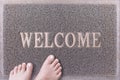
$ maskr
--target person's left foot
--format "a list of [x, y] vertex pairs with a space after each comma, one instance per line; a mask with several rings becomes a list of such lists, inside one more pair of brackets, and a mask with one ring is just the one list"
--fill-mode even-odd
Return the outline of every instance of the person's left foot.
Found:
[[25, 64], [27, 63], [23, 63], [17, 66], [11, 71], [9, 76], [9, 80], [31, 80], [32, 71], [33, 69], [33, 65], [31, 63]]

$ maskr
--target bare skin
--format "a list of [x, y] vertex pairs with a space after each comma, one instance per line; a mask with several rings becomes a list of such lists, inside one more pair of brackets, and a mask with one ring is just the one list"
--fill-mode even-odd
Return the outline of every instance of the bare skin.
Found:
[[47, 57], [40, 70], [40, 71], [36, 77], [35, 80], [59, 80], [61, 76], [62, 72], [61, 73], [62, 68], [60, 64], [58, 59], [54, 59], [56, 58], [52, 55], [51, 55]]
[[15, 67], [14, 68], [10, 73], [9, 78], [9, 80], [31, 80], [32, 71], [33, 69], [33, 65], [31, 63], [25, 64], [27, 63], [23, 63]]
[[[35, 80], [59, 80], [62, 74], [61, 69], [62, 71], [62, 68], [60, 64], [58, 59], [54, 59], [56, 58], [52, 55], [51, 55], [47, 57], [40, 70], [40, 71], [36, 77]], [[10, 73], [9, 78], [9, 80], [31, 80], [32, 71], [33, 69], [33, 65], [30, 63], [27, 64], [23, 63], [15, 67], [14, 68]]]

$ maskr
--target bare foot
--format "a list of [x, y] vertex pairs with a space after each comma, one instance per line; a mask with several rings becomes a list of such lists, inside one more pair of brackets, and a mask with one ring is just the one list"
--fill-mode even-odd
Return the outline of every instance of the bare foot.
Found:
[[61, 76], [62, 72], [61, 73], [62, 68], [60, 64], [58, 59], [54, 59], [54, 57], [55, 56], [51, 55], [50, 56], [49, 55], [43, 64], [40, 71], [35, 79], [36, 80], [59, 80]]
[[27, 64], [27, 65], [24, 63], [21, 64], [17, 66], [11, 71], [9, 76], [9, 80], [30, 80], [31, 78], [32, 71], [33, 69], [33, 65], [30, 63]]

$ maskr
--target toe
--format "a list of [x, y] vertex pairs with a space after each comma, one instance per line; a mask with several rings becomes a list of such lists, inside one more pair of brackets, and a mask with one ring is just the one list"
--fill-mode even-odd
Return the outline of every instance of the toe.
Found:
[[49, 55], [46, 59], [44, 63], [49, 64], [51, 64], [54, 60], [54, 56], [53, 55]]
[[27, 66], [26, 73], [30, 75], [32, 74], [33, 67], [32, 63], [28, 63]]
[[57, 75], [58, 74], [61, 72], [62, 68], [63, 67], [59, 67], [56, 71]]
[[60, 67], [60, 63], [56, 63], [58, 64], [55, 66], [55, 71]]
[[59, 72], [57, 76], [58, 80], [61, 76], [62, 74], [62, 72]]
[[18, 67], [18, 72], [20, 72], [22, 67], [21, 63]]
[[17, 65], [14, 69], [14, 74], [17, 74], [18, 70], [18, 69]]
[[55, 59], [52, 64], [53, 67], [55, 67], [59, 61], [58, 59]]
[[22, 66], [21, 71], [23, 71], [23, 73], [26, 69], [26, 63], [22, 63]]
[[14, 75], [14, 71], [13, 70], [10, 72], [10, 76], [13, 76]]

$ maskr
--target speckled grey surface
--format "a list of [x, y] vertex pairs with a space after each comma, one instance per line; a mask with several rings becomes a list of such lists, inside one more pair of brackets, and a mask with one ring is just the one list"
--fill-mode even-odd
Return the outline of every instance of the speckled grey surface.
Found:
[[[35, 66], [34, 70], [34, 74], [38, 73], [39, 69], [41, 66], [46, 57], [50, 54], [54, 54], [57, 58], [59, 58], [63, 67], [63, 76], [70, 76], [91, 75], [116, 75], [116, 65], [117, 67], [116, 60], [116, 38], [117, 35], [116, 30], [116, 6], [114, 5], [75, 5], [71, 4], [67, 5], [56, 4], [47, 5], [43, 4], [35, 5], [30, 4], [28, 5], [5, 5], [4, 8], [4, 38], [4, 70], [5, 74], [8, 74], [12, 68], [20, 63], [25, 62], [32, 62]], [[102, 36], [101, 38], [102, 46], [101, 48], [72, 48], [70, 49], [66, 47], [62, 48], [57, 48], [47, 49], [41, 48], [43, 49], [34, 49], [32, 45], [30, 48], [23, 48], [22, 45], [19, 33], [21, 32], [51, 32], [55, 33], [60, 32], [101, 32]]]
[[3, 9], [2, 0], [0, 3], [0, 77], [3, 73]]

